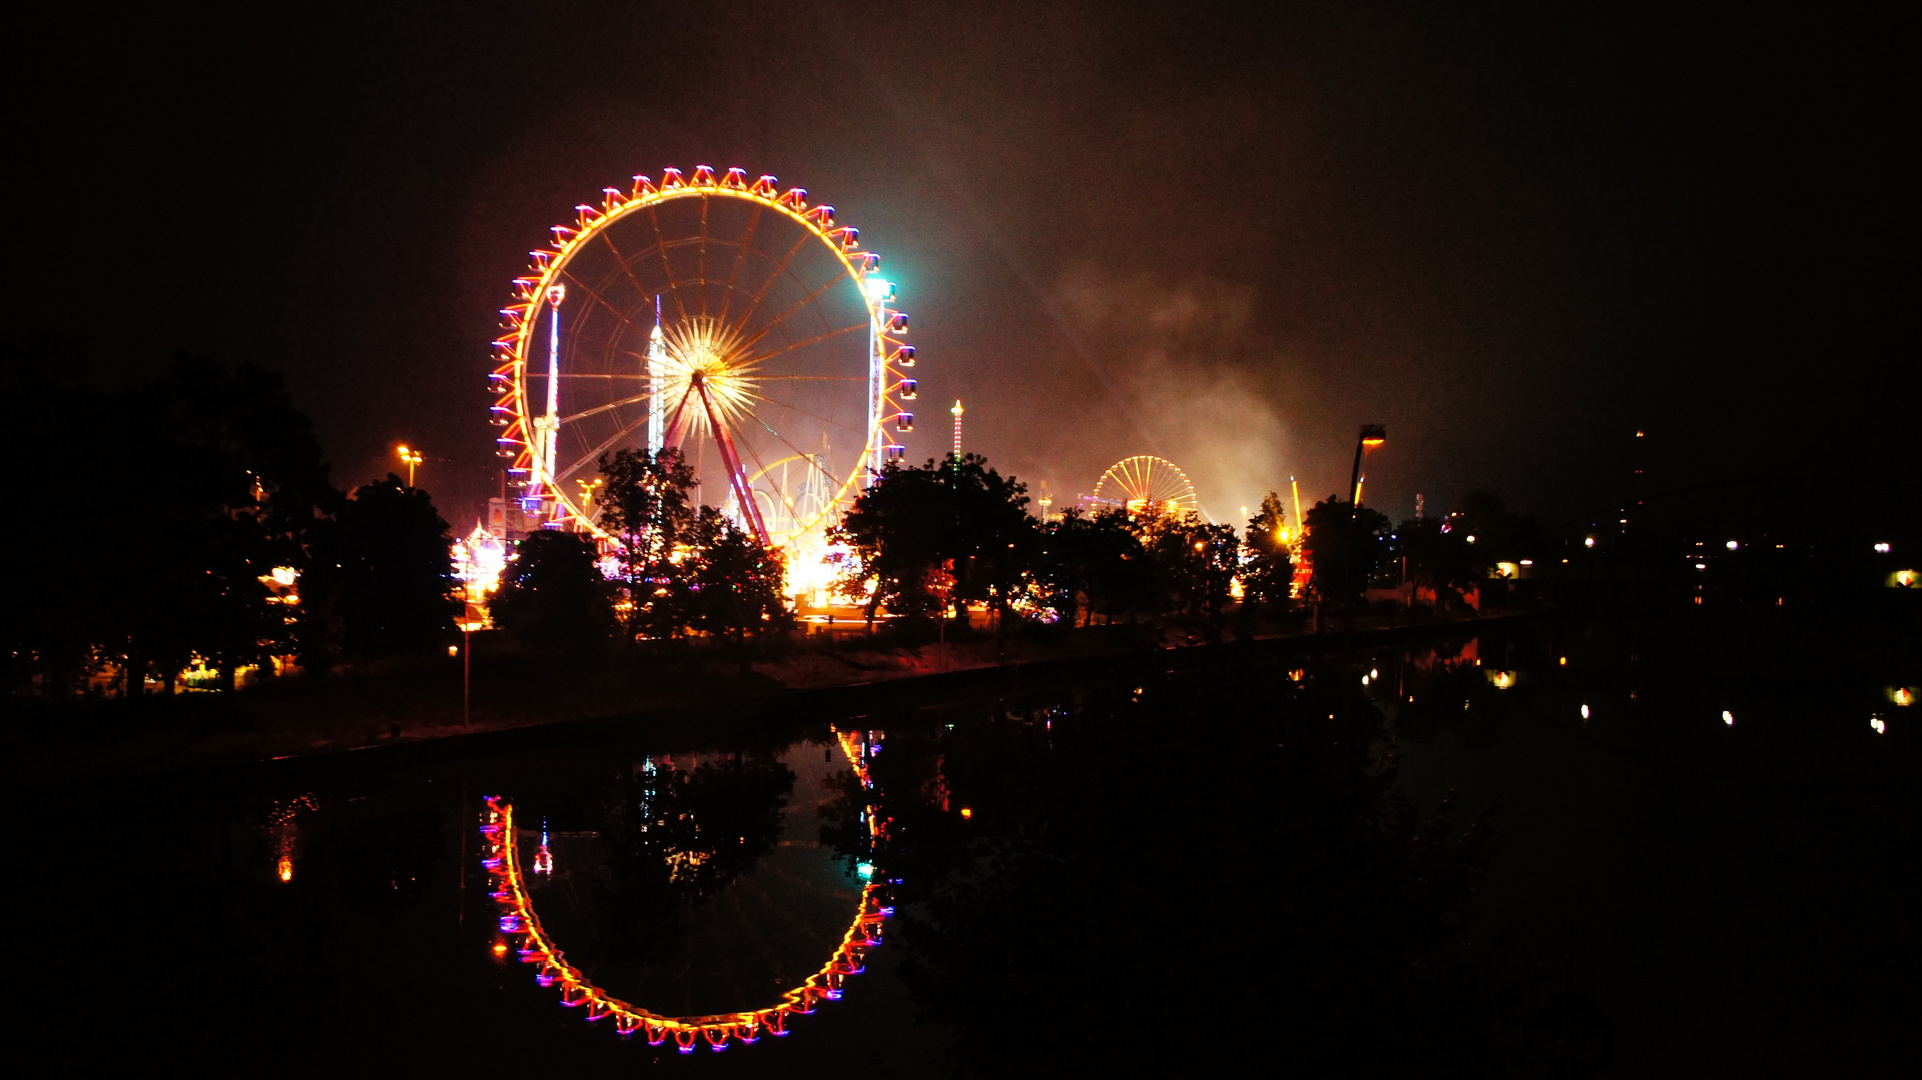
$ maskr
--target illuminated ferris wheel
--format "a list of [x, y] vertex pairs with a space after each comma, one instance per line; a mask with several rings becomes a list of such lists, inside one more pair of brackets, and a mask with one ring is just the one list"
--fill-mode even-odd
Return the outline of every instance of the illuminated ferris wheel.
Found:
[[554, 227], [552, 245], [533, 252], [529, 274], [516, 279], [490, 382], [499, 445], [526, 510], [548, 525], [606, 535], [581, 490], [601, 455], [625, 448], [680, 448], [700, 479], [722, 490], [703, 493], [749, 531], [777, 546], [820, 535], [868, 477], [903, 451], [895, 436], [912, 430], [914, 348], [904, 341], [908, 315], [892, 308], [893, 286], [878, 275], [879, 256], [858, 246], [858, 229], [836, 223], [833, 206], [808, 203], [805, 189], [777, 190], [775, 178], [700, 166], [689, 176], [665, 168], [658, 183], [638, 175], [630, 192], [605, 188], [600, 206], [577, 205], [574, 225]]
[[1106, 470], [1096, 485], [1093, 498], [1099, 504], [1120, 505], [1130, 513], [1151, 515], [1200, 511], [1199, 502], [1192, 484], [1184, 472], [1172, 462], [1152, 455], [1139, 455], [1124, 459]]

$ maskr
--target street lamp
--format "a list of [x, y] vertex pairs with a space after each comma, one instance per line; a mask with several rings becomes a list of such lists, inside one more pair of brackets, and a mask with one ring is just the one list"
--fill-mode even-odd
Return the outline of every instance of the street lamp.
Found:
[[1354, 461], [1351, 486], [1352, 492], [1352, 501], [1351, 512], [1360, 508], [1364, 479], [1363, 468], [1366, 453], [1385, 442], [1385, 427], [1381, 425], [1362, 425]]
[[401, 461], [407, 465], [409, 471], [408, 476], [408, 484], [410, 488], [414, 487], [416, 467], [424, 460], [418, 452], [405, 445], [401, 445], [397, 449]]

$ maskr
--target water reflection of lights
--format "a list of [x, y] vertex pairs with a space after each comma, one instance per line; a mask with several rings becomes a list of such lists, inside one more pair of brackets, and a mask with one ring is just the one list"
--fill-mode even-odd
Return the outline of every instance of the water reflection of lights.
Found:
[[294, 860], [298, 853], [299, 835], [296, 817], [303, 810], [311, 811], [318, 808], [311, 794], [302, 794], [283, 804], [276, 802], [269, 816], [269, 826], [275, 857], [275, 876], [283, 883], [291, 882], [294, 875]]
[[[523, 938], [517, 952], [521, 962], [536, 965], [536, 981], [545, 987], [559, 986], [563, 1005], [583, 1008], [589, 1022], [612, 1018], [617, 1032], [625, 1038], [641, 1031], [650, 1045], [661, 1046], [671, 1035], [680, 1053], [692, 1053], [704, 1039], [713, 1051], [725, 1050], [733, 1039], [749, 1045], [765, 1034], [786, 1036], [786, 1017], [814, 1013], [820, 1001], [840, 999], [846, 978], [864, 972], [866, 953], [881, 944], [882, 923], [893, 910], [881, 903], [886, 882], [869, 880], [880, 873], [873, 863], [865, 862], [858, 867], [864, 882], [856, 913], [838, 948], [824, 965], [795, 988], [784, 992], [778, 1004], [740, 1012], [694, 1016], [664, 1016], [622, 1001], [591, 983], [582, 971], [566, 962], [564, 954], [547, 934], [534, 911], [520, 869], [511, 803], [490, 795], [486, 822], [481, 828], [488, 849], [482, 863], [499, 878], [491, 897], [502, 906], [501, 932]], [[865, 789], [874, 787], [865, 762], [868, 746], [858, 733], [835, 733]], [[876, 819], [871, 806], [866, 816], [872, 838], [884, 835], [886, 822]], [[506, 955], [509, 943], [498, 939], [492, 948], [497, 957]]]

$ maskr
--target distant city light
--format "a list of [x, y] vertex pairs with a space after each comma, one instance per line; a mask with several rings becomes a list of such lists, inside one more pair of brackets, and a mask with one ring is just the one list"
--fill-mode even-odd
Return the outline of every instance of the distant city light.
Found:
[[1590, 707], [1586, 704], [1580, 705], [1580, 714], [1583, 720], [1589, 720], [1591, 713]]
[[1871, 727], [1876, 733], [1881, 734], [1886, 733], [1886, 723], [1879, 717], [1872, 717], [1869, 723]]
[[1476, 543], [1477, 537], [1471, 534], [1466, 537], [1466, 542], [1471, 543]]
[[1588, 548], [1593, 548], [1596, 542], [1594, 537], [1590, 536], [1584, 539], [1584, 546]]
[[1738, 541], [1730, 539], [1726, 544], [1726, 548], [1731, 551], [1737, 550], [1739, 546]]
[[961, 816], [964, 818], [972, 818], [972, 809], [964, 806], [960, 811]]
[[1731, 712], [1724, 710], [1721, 715], [1723, 722], [1727, 725], [1732, 726], [1735, 721]]
[[1534, 564], [1533, 560], [1529, 559], [1520, 560], [1519, 565], [1523, 567], [1532, 567]]
[[1559, 666], [1566, 666], [1568, 662], [1567, 657], [1564, 656], [1559, 658]]
[[1699, 571], [1706, 571], [1706, 564], [1702, 563], [1695, 563], [1693, 567]]
[[1892, 546], [1886, 542], [1879, 542], [1874, 545], [1874, 550], [1879, 553], [1888, 553], [1892, 550]]

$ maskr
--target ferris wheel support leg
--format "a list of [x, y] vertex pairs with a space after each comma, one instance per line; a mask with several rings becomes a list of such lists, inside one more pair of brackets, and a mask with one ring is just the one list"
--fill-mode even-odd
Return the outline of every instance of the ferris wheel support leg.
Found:
[[661, 448], [678, 447], [680, 440], [682, 426], [688, 399], [695, 391], [696, 385], [691, 382], [669, 419]]
[[769, 537], [757, 505], [752, 496], [730, 433], [721, 423], [707, 394], [703, 391], [702, 400], [728, 472], [730, 484], [733, 490], [743, 518], [749, 529], [764, 546], [769, 544]]

